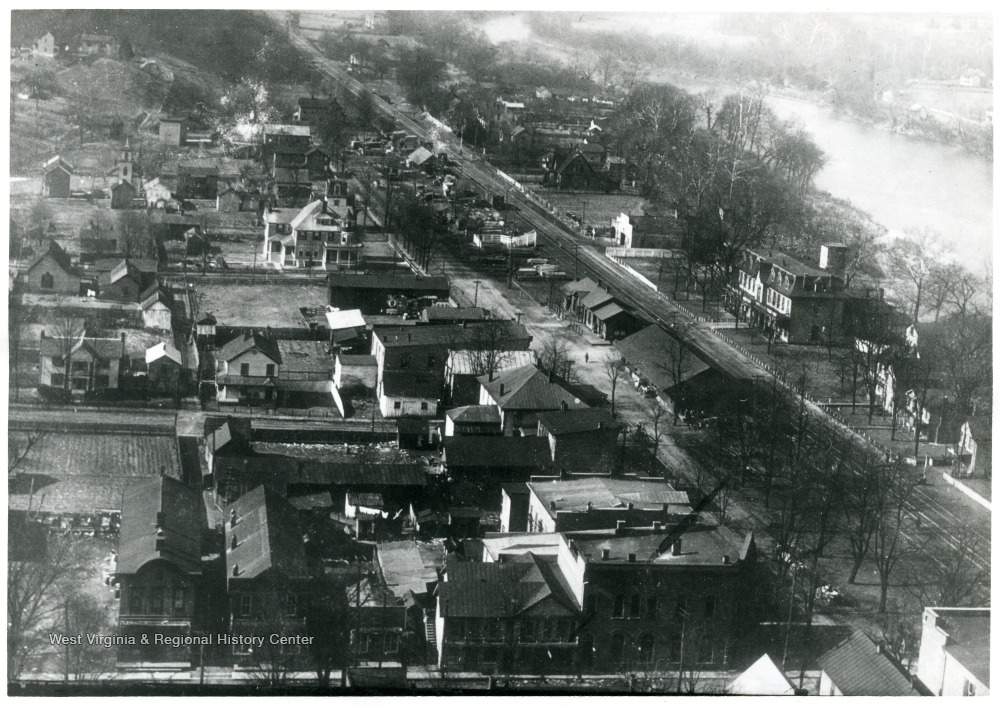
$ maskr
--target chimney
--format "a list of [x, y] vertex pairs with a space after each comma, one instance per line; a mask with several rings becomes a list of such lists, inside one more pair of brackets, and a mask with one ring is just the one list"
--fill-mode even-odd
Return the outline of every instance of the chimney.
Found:
[[674, 556], [680, 556], [682, 553], [682, 539], [678, 538], [673, 544], [671, 550], [671, 554]]
[[593, 511], [593, 503], [589, 501], [588, 500], [587, 507], [587, 511]]
[[731, 560], [731, 559], [730, 555], [723, 555], [722, 557], [722, 561], [724, 565], [726, 565], [730, 564]]
[[552, 368], [549, 372], [548, 377], [548, 381], [550, 384], [554, 382], [554, 372], [555, 366], [552, 366]]
[[604, 428], [604, 421], [599, 421], [598, 424], [598, 430], [603, 430]]
[[237, 522], [237, 514], [235, 509], [231, 509], [230, 516], [230, 522], [231, 526], [235, 526]]
[[500, 383], [499, 389], [499, 393], [501, 396], [504, 395], [505, 391], [505, 385], [504, 383]]
[[159, 470], [159, 472], [161, 477], [165, 477], [166, 475], [166, 467], [162, 464]]
[[654, 531], [660, 531], [662, 526], [661, 522], [659, 521], [653, 521], [653, 522], [652, 526]]
[[625, 530], [627, 521], [623, 520], [616, 520], [616, 534], [620, 534], [621, 532]]
[[634, 506], [633, 502], [629, 502], [627, 505], [627, 509], [628, 511], [632, 511], [634, 507]]
[[126, 335], [123, 331], [120, 336], [121, 340], [121, 357], [124, 358], [126, 357]]
[[568, 403], [564, 400], [560, 402], [560, 408], [563, 412], [568, 410]]
[[556, 502], [552, 499], [549, 503], [549, 509], [553, 511], [557, 510], [556, 509]]
[[232, 576], [235, 577], [239, 576], [239, 566], [238, 564], [234, 564], [232, 570]]
[[601, 559], [606, 561], [610, 559], [610, 548], [602, 548], [601, 553]]
[[265, 330], [265, 336], [268, 340], [272, 338], [272, 330], [270, 326], [267, 326]]
[[631, 564], [632, 563], [636, 562], [637, 557], [636, 553], [628, 553], [628, 560]]
[[238, 541], [237, 537], [234, 533], [231, 540], [231, 542], [230, 549], [234, 550], [236, 549], [238, 545]]

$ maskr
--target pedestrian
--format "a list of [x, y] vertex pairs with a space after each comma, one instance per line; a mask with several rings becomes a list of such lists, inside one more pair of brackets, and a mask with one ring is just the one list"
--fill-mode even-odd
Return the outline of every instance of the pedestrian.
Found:
[[588, 363], [589, 363], [589, 352], [585, 353], [585, 362]]

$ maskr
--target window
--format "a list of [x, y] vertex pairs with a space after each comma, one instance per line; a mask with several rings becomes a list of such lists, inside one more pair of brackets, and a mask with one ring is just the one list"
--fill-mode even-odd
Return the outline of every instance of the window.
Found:
[[570, 620], [566, 619], [559, 619], [556, 629], [556, 634], [552, 639], [561, 642], [569, 640], [572, 625]]
[[453, 625], [452, 629], [454, 638], [458, 639], [462, 639], [465, 635], [465, 627], [463, 619], [456, 619], [452, 621]]
[[240, 375], [245, 377], [250, 376], [250, 363], [241, 363], [240, 366]]
[[40, 287], [43, 289], [54, 289], [54, 277], [50, 273], [46, 272], [42, 276], [40, 280]]
[[421, 411], [427, 411], [428, 409], [428, 403], [426, 402], [421, 402], [421, 406], [420, 407]]
[[714, 654], [714, 647], [710, 638], [706, 637], [698, 644], [697, 657], [699, 663], [709, 663], [713, 662]]
[[54, 356], [52, 359], [53, 366], [60, 367], [65, 367], [65, 360], [63, 356]]
[[641, 600], [640, 595], [636, 594], [631, 596], [629, 611], [629, 618], [638, 618], [641, 613]]
[[399, 640], [397, 634], [393, 633], [387, 633], [384, 637], [384, 651], [389, 654], [396, 653], [398, 649]]
[[527, 643], [532, 643], [536, 641], [535, 630], [536, 628], [534, 620], [527, 619], [522, 621], [521, 626], [521, 641]]
[[675, 617], [680, 618], [687, 618], [687, 597], [684, 595], [679, 595], [676, 600], [675, 609]]
[[159, 614], [163, 612], [163, 608], [165, 589], [162, 587], [154, 587], [151, 591], [151, 613]]
[[705, 618], [711, 618], [715, 615], [716, 607], [716, 598], [713, 594], [705, 598], [704, 613]]
[[467, 619], [466, 624], [467, 636], [469, 640], [478, 640], [481, 636], [481, 627], [479, 619]]
[[655, 637], [651, 634], [644, 634], [640, 637], [637, 649], [638, 653], [638, 659], [640, 663], [649, 664], [653, 663], [654, 657]]
[[681, 638], [680, 634], [674, 634], [669, 641], [669, 657], [670, 661], [679, 661], [681, 656]]
[[51, 385], [55, 387], [62, 387], [65, 382], [65, 375], [60, 373], [56, 373], [51, 375]]
[[286, 616], [296, 616], [297, 614], [298, 602], [297, 595], [291, 592], [287, 592], [284, 597], [284, 612]]
[[400, 368], [403, 369], [407, 368], [410, 362], [410, 354], [404, 354], [400, 356], [399, 363]]
[[615, 618], [624, 618], [624, 595], [616, 595], [614, 599], [613, 609], [612, 616]]
[[142, 587], [129, 587], [129, 612], [133, 614], [143, 614], [144, 596], [144, 592]]
[[401, 409], [401, 401], [395, 401], [393, 405], [394, 410], [398, 410], [397, 411]]
[[610, 649], [610, 658], [612, 662], [619, 663], [624, 659], [625, 635], [618, 633], [611, 636]]
[[89, 369], [89, 365], [87, 361], [74, 361], [72, 364], [72, 368], [73, 372], [82, 372], [86, 373]]
[[270, 377], [275, 375], [275, 365], [273, 364], [266, 364], [266, 376]]
[[240, 599], [239, 612], [241, 617], [247, 617], [251, 616], [253, 604], [253, 599], [251, 594], [240, 594]]
[[369, 652], [370, 646], [370, 634], [366, 633], [358, 633], [358, 649], [360, 653], [365, 654]]
[[429, 355], [427, 358], [427, 366], [428, 370], [432, 370], [434, 368], [436, 361], [436, 357], [433, 355]]
[[654, 595], [647, 598], [647, 618], [651, 619], [655, 619], [657, 614], [657, 599]]
[[183, 611], [186, 605], [186, 593], [184, 587], [178, 587], [173, 589], [173, 609], [176, 611]]

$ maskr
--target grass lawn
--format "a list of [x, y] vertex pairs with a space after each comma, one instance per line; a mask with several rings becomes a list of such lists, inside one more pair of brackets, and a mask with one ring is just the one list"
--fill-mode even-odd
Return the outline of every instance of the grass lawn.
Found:
[[538, 187], [534, 190], [542, 198], [564, 213], [570, 211], [574, 212], [588, 224], [597, 227], [610, 227], [612, 220], [622, 213], [637, 215], [642, 213], [645, 202], [644, 198], [638, 196], [625, 194], [577, 193], [571, 193]]
[[325, 307], [328, 303], [328, 292], [326, 286], [313, 284], [269, 284], [259, 283], [255, 285], [219, 285], [197, 284], [196, 289], [200, 299], [199, 312], [214, 314], [220, 325], [286, 328], [298, 326], [303, 328], [307, 326], [300, 312], [301, 307]]

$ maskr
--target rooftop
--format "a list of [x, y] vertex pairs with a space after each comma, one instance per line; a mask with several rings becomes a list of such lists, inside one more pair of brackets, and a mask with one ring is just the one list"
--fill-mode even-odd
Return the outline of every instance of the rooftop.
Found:
[[281, 375], [283, 377], [290, 373], [307, 373], [322, 374], [328, 377], [332, 376], [335, 368], [335, 358], [327, 352], [328, 345], [322, 341], [296, 340], [288, 340], [282, 339], [277, 341], [280, 358], [282, 364]]
[[283, 362], [278, 343], [275, 339], [267, 337], [257, 332], [240, 334], [221, 347], [216, 356], [217, 360], [230, 361], [250, 351], [257, 351], [279, 364]]
[[421, 314], [421, 319], [426, 322], [447, 321], [461, 321], [482, 320], [487, 319], [487, 314], [485, 309], [477, 307], [452, 307], [437, 306], [424, 308]]
[[596, 510], [607, 509], [627, 509], [630, 503], [635, 509], [661, 510], [665, 504], [676, 505], [689, 505], [688, 493], [675, 490], [670, 484], [663, 482], [605, 478], [593, 478], [529, 483], [529, 487], [552, 515], [559, 511], [585, 511], [591, 508]]
[[442, 387], [440, 379], [429, 373], [405, 371], [384, 371], [382, 378], [382, 388], [385, 395], [436, 400], [441, 397]]
[[446, 581], [437, 585], [441, 612], [448, 617], [510, 617], [531, 609], [534, 616], [574, 616], [579, 610], [557, 564], [548, 558], [526, 553], [511, 561], [502, 563], [484, 562], [461, 562], [453, 557], [448, 559], [446, 567]]
[[504, 371], [494, 376], [492, 381], [488, 376], [479, 376], [478, 380], [501, 409], [518, 410], [559, 410], [564, 403], [570, 408], [578, 409], [588, 407], [567, 390], [555, 383], [550, 383], [547, 375], [532, 364], [520, 368]]
[[[286, 500], [259, 486], [225, 507], [226, 568], [228, 581], [235, 578], [252, 579], [272, 569], [288, 577], [303, 577], [307, 575], [307, 570], [303, 540], [296, 509]], [[234, 510], [237, 521], [234, 527], [231, 521]], [[236, 548], [231, 547], [235, 536]]]
[[401, 598], [408, 591], [418, 595], [428, 592], [428, 585], [438, 581], [438, 569], [444, 567], [447, 551], [443, 540], [436, 539], [427, 542], [414, 540], [378, 543], [376, 550], [376, 559], [386, 584], [394, 595]]
[[[480, 358], [476, 352], [468, 351], [452, 351], [449, 360], [449, 367], [452, 374], [461, 375], [478, 375], [480, 370], [482, 370]], [[496, 373], [515, 369], [534, 364], [535, 358], [533, 352], [529, 350], [505, 351], [496, 362]]]
[[309, 137], [311, 134], [310, 126], [306, 125], [278, 124], [266, 124], [263, 128], [264, 135], [282, 135], [302, 137]]
[[[570, 534], [577, 546], [591, 563], [628, 563], [632, 555], [640, 562], [650, 562], [658, 566], [724, 566], [733, 564], [745, 558], [748, 540], [741, 538], [724, 526], [695, 526], [686, 527], [680, 536], [680, 554], [674, 554], [671, 549], [677, 539], [671, 532], [674, 528], [667, 528], [660, 532], [643, 529], [635, 529], [625, 534], [618, 534], [614, 531], [578, 531]], [[604, 559], [603, 552], [608, 549], [608, 560]], [[724, 558], [729, 557], [728, 564]]]
[[572, 410], [546, 411], [538, 414], [538, 420], [549, 433], [557, 436], [563, 434], [572, 434], [602, 430], [615, 430], [620, 429], [621, 425], [605, 408], [585, 408]]
[[936, 626], [949, 635], [945, 650], [948, 654], [985, 684], [989, 686], [990, 662], [990, 608], [955, 608], [933, 607], [924, 610], [933, 613], [937, 616]]
[[126, 489], [123, 498], [117, 570], [118, 574], [133, 574], [148, 562], [159, 559], [173, 563], [185, 573], [200, 573], [201, 547], [200, 531], [207, 526], [201, 496], [197, 489], [167, 477], [155, 477], [132, 481]]
[[366, 321], [359, 308], [358, 309], [342, 310], [326, 311], [325, 316], [327, 323], [327, 327], [332, 331], [350, 328], [357, 328], [364, 329], [366, 326]]
[[447, 417], [451, 419], [457, 424], [471, 424], [476, 423], [495, 424], [498, 432], [501, 420], [499, 412], [495, 406], [491, 405], [468, 405], [448, 410], [446, 413]]
[[855, 631], [850, 637], [820, 657], [817, 662], [844, 696], [916, 696], [920, 694], [914, 689], [908, 676], [862, 631]]
[[460, 436], [445, 438], [442, 460], [450, 467], [479, 468], [485, 469], [496, 468], [523, 468], [530, 471], [539, 471], [548, 468], [551, 463], [551, 451], [547, 440], [539, 437]]
[[[614, 348], [653, 385], [662, 390], [670, 389], [675, 383], [671, 369], [671, 361], [666, 352], [676, 349], [679, 341], [658, 325], [653, 324], [614, 343]], [[685, 356], [682, 374], [687, 379], [706, 370], [710, 367], [696, 356], [692, 351], [688, 350]]]

